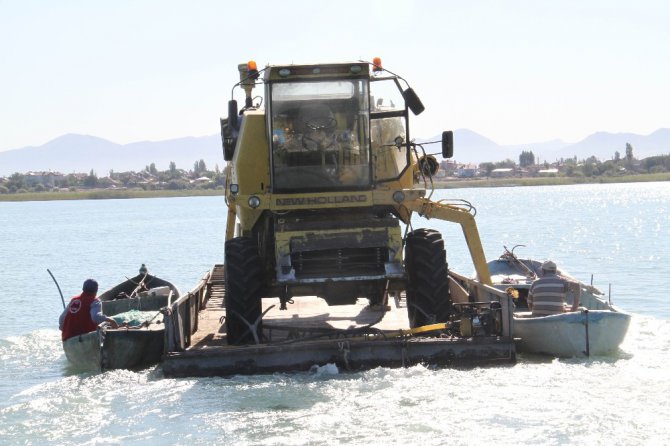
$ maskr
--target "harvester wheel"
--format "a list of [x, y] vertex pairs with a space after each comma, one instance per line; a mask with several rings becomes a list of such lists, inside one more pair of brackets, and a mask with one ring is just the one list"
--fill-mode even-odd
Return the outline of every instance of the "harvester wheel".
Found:
[[441, 234], [437, 231], [429, 229], [417, 229], [407, 235], [405, 250], [405, 264], [409, 280], [407, 292], [407, 305], [410, 327], [413, 328], [434, 323], [447, 322], [452, 311], [452, 303], [449, 288], [448, 269], [444, 244]]
[[[225, 242], [225, 298], [227, 337], [228, 344], [235, 345], [241, 345], [255, 342], [254, 334], [248, 324], [254, 324], [261, 316], [262, 311], [261, 294], [262, 263], [256, 244], [250, 237], [236, 237]], [[256, 327], [256, 334], [260, 339], [261, 333], [261, 322]]]

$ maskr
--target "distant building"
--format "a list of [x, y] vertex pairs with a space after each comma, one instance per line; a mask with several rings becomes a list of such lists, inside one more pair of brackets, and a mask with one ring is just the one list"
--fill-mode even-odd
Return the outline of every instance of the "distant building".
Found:
[[64, 177], [64, 175], [58, 172], [50, 172], [29, 172], [25, 174], [24, 179], [27, 186], [35, 186], [41, 184], [47, 187], [55, 187], [57, 181], [61, 181]]
[[546, 169], [542, 169], [537, 171], [537, 175], [540, 176], [556, 176], [559, 172], [560, 171], [556, 168], [548, 168]]
[[449, 159], [447, 160], [443, 160], [440, 164], [440, 170], [444, 172], [448, 176], [452, 176], [457, 175], [458, 167], [458, 163], [453, 160]]
[[496, 168], [498, 169], [493, 169], [490, 174], [491, 178], [503, 178], [510, 177], [514, 175], [514, 169], [512, 168]]
[[466, 164], [458, 167], [456, 171], [456, 176], [460, 178], [471, 178], [477, 176], [479, 172], [477, 165], [473, 164]]

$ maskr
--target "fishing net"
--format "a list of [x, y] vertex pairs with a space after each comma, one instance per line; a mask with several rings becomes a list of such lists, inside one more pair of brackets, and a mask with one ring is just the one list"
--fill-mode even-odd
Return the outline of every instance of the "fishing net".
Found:
[[119, 325], [126, 324], [129, 326], [139, 326], [143, 324], [147, 325], [148, 324], [163, 323], [163, 315], [158, 311], [148, 311], [130, 310], [128, 311], [111, 316]]

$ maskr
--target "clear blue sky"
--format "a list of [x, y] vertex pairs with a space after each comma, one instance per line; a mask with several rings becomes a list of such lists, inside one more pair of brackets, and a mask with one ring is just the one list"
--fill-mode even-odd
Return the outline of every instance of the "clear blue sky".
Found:
[[557, 138], [573, 143], [596, 131], [649, 133], [670, 123], [670, 2], [658, 0], [560, 1], [393, 1], [340, 0], [331, 2], [287, 0], [225, 1], [137, 1], [0, 0], [0, 150], [39, 145], [66, 133], [90, 134], [121, 143], [218, 133], [218, 117], [225, 115], [232, 85], [238, 80], [237, 64], [254, 58], [258, 65], [342, 61], [381, 57], [385, 66], [408, 80], [426, 104], [426, 111], [413, 121], [414, 136], [430, 137], [446, 129], [469, 128], [502, 144], [539, 142]]

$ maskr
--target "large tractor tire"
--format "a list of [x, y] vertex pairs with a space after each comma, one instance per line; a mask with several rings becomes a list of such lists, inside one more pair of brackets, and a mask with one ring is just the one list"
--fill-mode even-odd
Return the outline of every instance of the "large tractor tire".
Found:
[[407, 303], [408, 316], [411, 329], [413, 328], [435, 323], [447, 322], [452, 312], [452, 304], [449, 287], [448, 269], [444, 244], [441, 234], [437, 231], [429, 229], [417, 229], [407, 235], [405, 250], [405, 265], [408, 276]]
[[[255, 342], [253, 331], [241, 318], [242, 317], [250, 324], [254, 324], [261, 316], [262, 312], [261, 293], [262, 263], [256, 244], [250, 237], [236, 237], [225, 242], [225, 298], [227, 337], [228, 344], [235, 345], [251, 344]], [[262, 331], [261, 322], [256, 327], [256, 333], [259, 339]]]

